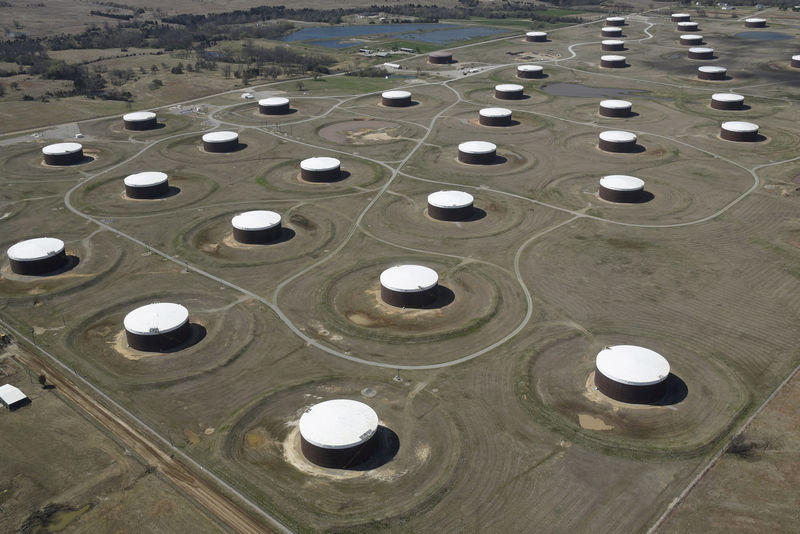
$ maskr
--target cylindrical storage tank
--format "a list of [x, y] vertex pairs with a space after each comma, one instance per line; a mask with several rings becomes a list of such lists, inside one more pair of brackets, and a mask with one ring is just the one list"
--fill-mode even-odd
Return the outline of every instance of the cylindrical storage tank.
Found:
[[123, 120], [125, 129], [130, 130], [149, 130], [157, 127], [157, 117], [156, 113], [143, 111], [145, 112], [134, 112], [123, 115]]
[[473, 214], [473, 204], [474, 200], [472, 195], [468, 193], [459, 191], [439, 191], [434, 193], [429, 194], [427, 198], [427, 210], [430, 217], [438, 220], [447, 221], [458, 221], [469, 219]]
[[260, 99], [258, 102], [260, 114], [269, 115], [281, 115], [290, 113], [291, 109], [290, 106], [290, 102], [288, 98], [280, 97], [269, 97], [271, 98]]
[[677, 22], [677, 31], [686, 31], [688, 32], [699, 31], [699, 24], [696, 22], [686, 21], [688, 22]]
[[135, 309], [127, 314], [124, 319], [124, 325], [128, 346], [137, 350], [155, 352], [169, 350], [183, 344], [188, 338], [191, 331], [188, 311], [183, 305], [172, 303], [152, 303]]
[[601, 116], [619, 118], [631, 116], [632, 107], [632, 103], [628, 101], [611, 99], [609, 100], [604, 100], [600, 102], [599, 113]]
[[750, 28], [761, 28], [766, 27], [766, 19], [760, 18], [746, 18], [745, 21], [745, 27]]
[[231, 152], [237, 150], [239, 146], [239, 138], [238, 133], [230, 131], [220, 131], [204, 134], [202, 137], [203, 145], [205, 152], [220, 153]]
[[720, 137], [725, 140], [741, 142], [750, 142], [758, 140], [758, 133], [759, 129], [758, 125], [753, 123], [740, 121], [728, 121], [721, 124]]
[[604, 151], [611, 152], [631, 152], [635, 150], [637, 139], [637, 137], [635, 133], [624, 131], [604, 131], [599, 134], [599, 148]]
[[450, 64], [453, 60], [452, 53], [448, 52], [440, 51], [436, 51], [428, 54], [428, 62], [432, 64]]
[[504, 108], [491, 107], [493, 108], [484, 108], [479, 111], [479, 124], [486, 126], [507, 126], [511, 124], [512, 116], [511, 110]]
[[495, 98], [503, 100], [517, 100], [522, 98], [524, 94], [524, 88], [522, 85], [514, 84], [500, 84], [495, 86]]
[[616, 27], [606, 26], [601, 29], [601, 33], [602, 37], [606, 38], [621, 37], [622, 35], [622, 30], [620, 27]]
[[326, 182], [338, 180], [341, 176], [341, 163], [337, 158], [329, 157], [312, 157], [301, 161], [300, 166], [302, 179], [311, 182]]
[[715, 109], [726, 110], [741, 110], [744, 106], [744, 96], [732, 93], [714, 93], [711, 98], [711, 107]]
[[437, 297], [438, 275], [433, 269], [418, 265], [405, 264], [392, 267], [383, 271], [380, 276], [381, 292], [381, 297], [384, 302], [393, 306], [407, 308], [418, 308], [426, 306], [434, 302]]
[[405, 107], [410, 106], [412, 102], [411, 98], [412, 96], [410, 92], [401, 90], [395, 90], [393, 91], [387, 91], [382, 93], [381, 98], [382, 98], [381, 102], [383, 106], [392, 107]]
[[601, 58], [600, 66], [606, 68], [622, 68], [626, 66], [626, 57], [619, 55], [602, 55]]
[[693, 47], [688, 50], [688, 59], [703, 60], [714, 59], [714, 49], [706, 47]]
[[656, 402], [666, 394], [667, 381], [670, 371], [670, 366], [666, 359], [654, 351], [641, 347], [629, 345], [618, 345], [605, 348], [597, 354], [594, 379], [595, 385], [600, 392], [609, 397], [621, 402], [645, 404]]
[[610, 39], [601, 41], [601, 47], [602, 51], [621, 51], [625, 49], [625, 42], [622, 40], [618, 40]]
[[254, 210], [237, 215], [232, 218], [233, 235], [235, 240], [240, 243], [249, 244], [262, 244], [271, 242], [279, 238], [282, 232], [281, 221], [281, 216], [273, 211], [261, 210]]
[[673, 13], [671, 16], [671, 21], [676, 23], [679, 22], [686, 22], [690, 21], [691, 17], [691, 15], [687, 13]]
[[717, 66], [702, 66], [698, 68], [698, 72], [697, 77], [702, 80], [725, 80], [727, 71], [727, 69], [723, 67]]
[[546, 32], [536, 31], [531, 31], [526, 33], [526, 41], [531, 42], [546, 42], [548, 35]]
[[800, 68], [800, 55], [793, 55], [791, 59], [791, 67], [798, 68]]
[[634, 203], [641, 200], [644, 192], [644, 181], [636, 177], [624, 175], [609, 175], [601, 178], [600, 182], [599, 195], [600, 198], [611, 202], [626, 203]]
[[45, 163], [49, 165], [70, 165], [78, 163], [83, 160], [83, 148], [81, 144], [72, 142], [65, 142], [48, 145], [42, 148], [42, 152]]
[[538, 65], [519, 65], [517, 68], [517, 78], [528, 79], [542, 78], [544, 74], [543, 71], [543, 67]]
[[679, 44], [683, 45], [690, 46], [695, 46], [703, 44], [703, 36], [698, 34], [686, 34], [680, 36]]
[[23, 275], [39, 275], [49, 273], [64, 266], [67, 262], [64, 243], [61, 239], [43, 237], [21, 241], [11, 246], [7, 252], [12, 272]]
[[379, 422], [378, 417], [374, 410], [361, 402], [345, 399], [335, 399], [316, 404], [302, 414], [299, 421], [299, 431], [301, 439], [301, 449], [306, 459], [315, 464], [326, 468], [343, 469], [356, 466], [367, 460], [377, 451], [379, 444], [377, 431]]
[[493, 163], [496, 157], [496, 145], [490, 142], [478, 141], [468, 141], [458, 145], [458, 160], [463, 163], [472, 164], [489, 164]]
[[616, 17], [607, 17], [605, 20], [607, 26], [614, 27], [620, 27], [625, 25], [625, 18], [623, 17], [618, 17], [614, 16]]
[[167, 194], [169, 190], [168, 179], [168, 174], [161, 172], [142, 172], [130, 175], [124, 178], [125, 193], [128, 198], [137, 199], [153, 199], [161, 197]]

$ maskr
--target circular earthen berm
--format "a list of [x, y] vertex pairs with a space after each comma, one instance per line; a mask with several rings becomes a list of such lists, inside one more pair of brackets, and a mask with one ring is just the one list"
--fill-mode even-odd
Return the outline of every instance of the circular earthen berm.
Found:
[[691, 15], [687, 13], [673, 13], [671, 16], [671, 21], [676, 23], [679, 22], [687, 22], [691, 20]]
[[706, 47], [693, 47], [688, 49], [688, 59], [703, 60], [714, 59], [714, 49]]
[[713, 80], [711, 81], [725, 80], [726, 78], [727, 69], [723, 67], [719, 66], [702, 66], [698, 68], [698, 72], [697, 77], [702, 80]]
[[142, 111], [140, 112], [134, 112], [123, 115], [124, 129], [137, 131], [153, 129], [157, 127], [157, 116], [155, 112]]
[[546, 42], [549, 35], [545, 32], [537, 31], [531, 31], [526, 33], [526, 41], [531, 42]]
[[21, 275], [40, 275], [52, 272], [64, 266], [67, 262], [64, 242], [56, 238], [42, 237], [22, 241], [13, 245], [7, 250], [11, 271]]
[[333, 399], [316, 404], [303, 413], [299, 421], [299, 431], [301, 438], [301, 451], [307, 460], [322, 467], [334, 469], [346, 469], [364, 463], [377, 451], [380, 444], [377, 433], [379, 422], [378, 416], [372, 408], [361, 402], [345, 399]]
[[699, 31], [699, 24], [696, 22], [687, 21], [689, 22], [677, 22], [677, 31], [683, 31], [690, 32]]
[[486, 126], [507, 126], [511, 124], [512, 118], [512, 111], [505, 108], [491, 107], [482, 109], [479, 112], [479, 124]]
[[713, 93], [711, 99], [711, 107], [715, 109], [726, 110], [741, 110], [744, 106], [744, 96], [732, 93]]
[[626, 57], [619, 55], [602, 55], [601, 58], [600, 66], [604, 68], [622, 68], [626, 66]]
[[429, 194], [427, 198], [427, 210], [430, 217], [438, 220], [447, 221], [460, 221], [468, 219], [473, 216], [473, 207], [474, 199], [472, 195], [465, 192], [448, 190], [446, 191], [440, 191]]
[[758, 133], [759, 129], [758, 125], [753, 123], [740, 121], [728, 121], [721, 124], [720, 137], [725, 140], [741, 142], [752, 142], [758, 140]]
[[601, 33], [602, 37], [607, 38], [622, 37], [622, 28], [618, 27], [607, 26], [602, 28], [601, 29]]
[[543, 67], [538, 65], [519, 65], [517, 68], [517, 77], [524, 79], [531, 79], [542, 78], [544, 75], [543, 71]]
[[766, 27], [766, 19], [761, 18], [757, 18], [749, 18], [745, 19], [745, 27], [750, 28], [761, 28]]
[[381, 298], [385, 303], [393, 306], [405, 308], [421, 308], [434, 302], [437, 297], [438, 275], [433, 269], [420, 265], [406, 264], [392, 267], [383, 271], [380, 276]]
[[70, 165], [80, 163], [84, 158], [82, 145], [74, 142], [67, 142], [48, 145], [42, 148], [43, 157], [45, 164], [59, 166]]
[[148, 171], [125, 176], [124, 181], [125, 193], [128, 198], [137, 199], [155, 199], [164, 196], [169, 192], [168, 175], [162, 172]]
[[436, 51], [428, 54], [428, 62], [432, 64], [448, 64], [452, 63], [453, 59], [452, 53], [448, 52], [440, 51]]
[[291, 112], [290, 103], [289, 99], [284, 97], [270, 97], [258, 100], [259, 112], [260, 114], [269, 115], [283, 115]]
[[191, 332], [189, 321], [189, 312], [183, 305], [171, 303], [152, 303], [135, 309], [127, 314], [124, 319], [124, 325], [128, 346], [137, 350], [155, 352], [170, 350], [184, 343], [188, 338]]
[[503, 100], [518, 100], [524, 97], [524, 88], [522, 85], [514, 84], [500, 84], [495, 86], [495, 98]]
[[401, 90], [384, 91], [381, 96], [381, 105], [388, 107], [406, 107], [412, 105], [412, 96], [410, 92]]
[[601, 47], [602, 51], [623, 51], [625, 48], [625, 41], [621, 40], [611, 39], [606, 40], [601, 40]]
[[618, 118], [629, 117], [632, 111], [632, 103], [624, 100], [608, 99], [600, 102], [599, 113], [601, 116]]
[[204, 134], [202, 137], [203, 147], [206, 152], [215, 153], [221, 153], [232, 152], [238, 149], [239, 145], [239, 137], [238, 133], [230, 131], [220, 131]]
[[604, 131], [599, 134], [599, 142], [598, 147], [603, 151], [619, 153], [633, 152], [636, 148], [637, 141], [637, 137], [635, 133], [624, 131]]
[[600, 179], [599, 197], [607, 201], [621, 203], [634, 203], [638, 202], [643, 198], [644, 186], [644, 181], [636, 177], [625, 175], [608, 175]]
[[490, 142], [478, 141], [468, 141], [458, 145], [458, 160], [463, 163], [472, 164], [490, 164], [494, 162], [496, 158], [496, 145]]
[[698, 34], [685, 34], [680, 36], [679, 44], [687, 46], [695, 46], [703, 44], [703, 36]]
[[618, 345], [605, 348], [597, 354], [596, 359], [594, 382], [598, 390], [605, 395], [620, 402], [645, 404], [656, 402], [665, 395], [668, 383], [667, 379], [670, 373], [670, 366], [666, 359], [654, 351], [641, 347], [629, 345]]
[[264, 244], [274, 241], [280, 237], [282, 231], [281, 222], [281, 216], [276, 212], [264, 210], [255, 210], [242, 213], [233, 217], [231, 221], [234, 239], [239, 243], [248, 244]]
[[301, 161], [300, 166], [302, 179], [311, 182], [328, 182], [338, 180], [341, 176], [341, 163], [337, 158], [329, 157], [312, 157]]

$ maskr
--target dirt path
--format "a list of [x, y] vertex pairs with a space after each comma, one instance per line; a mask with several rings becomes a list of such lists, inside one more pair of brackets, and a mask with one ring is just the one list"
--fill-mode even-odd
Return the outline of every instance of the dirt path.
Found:
[[219, 488], [204, 477], [197, 476], [187, 464], [164, 450], [151, 438], [128, 423], [85, 392], [49, 362], [17, 345], [17, 353], [11, 358], [37, 373], [45, 372], [48, 382], [54, 385], [60, 395], [84, 411], [110, 432], [120, 443], [140, 457], [145, 464], [156, 468], [165, 478], [231, 530], [239, 533], [254, 534], [279, 531], [267, 526], [235, 502]]

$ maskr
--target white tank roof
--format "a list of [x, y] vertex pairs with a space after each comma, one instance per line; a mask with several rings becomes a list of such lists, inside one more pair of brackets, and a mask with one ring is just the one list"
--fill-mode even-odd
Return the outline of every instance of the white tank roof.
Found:
[[281, 216], [276, 212], [264, 210], [253, 210], [237, 215], [232, 218], [232, 226], [240, 230], [251, 231], [265, 230], [277, 226], [281, 221]]
[[123, 115], [123, 120], [129, 122], [142, 122], [151, 120], [156, 118], [156, 113], [152, 112], [144, 111], [134, 112]]
[[496, 151], [496, 145], [492, 143], [483, 141], [469, 141], [458, 144], [458, 150], [461, 152], [473, 154], [488, 154]]
[[605, 20], [608, 22], [624, 22], [625, 20], [625, 18], [623, 17], [619, 17], [615, 16], [613, 17], [607, 17]]
[[179, 328], [188, 322], [189, 314], [187, 309], [183, 305], [172, 303], [152, 303], [135, 309], [127, 314], [124, 319], [124, 328], [129, 332], [140, 335], [156, 335], [170, 332]]
[[621, 40], [609, 39], [607, 40], [602, 40], [601, 43], [603, 45], [616, 45], [614, 46], [624, 45], [625, 41]]
[[301, 169], [309, 171], [330, 171], [340, 167], [340, 160], [332, 157], [312, 157], [301, 161], [300, 165]]
[[80, 143], [70, 142], [63, 143], [59, 143], [48, 145], [42, 148], [42, 153], [46, 155], [63, 155], [72, 154], [81, 151], [83, 147]]
[[383, 271], [380, 276], [380, 282], [382, 286], [393, 291], [402, 292], [417, 292], [430, 289], [438, 284], [438, 274], [432, 269], [424, 266], [409, 264], [392, 267]]
[[491, 107], [489, 108], [484, 108], [479, 111], [479, 116], [490, 117], [504, 117], [511, 116], [512, 112], [511, 110], [505, 108], [495, 107]]
[[168, 181], [168, 175], [162, 172], [149, 171], [132, 174], [124, 178], [124, 185], [131, 187], [151, 187]]
[[676, 23], [679, 28], [697, 27], [699, 25], [697, 22], [691, 21], [684, 21]]
[[394, 90], [390, 91], [386, 91], [382, 93], [382, 98], [391, 99], [389, 100], [398, 99], [406, 99], [411, 97], [411, 93], [409, 91], [399, 90]]
[[744, 96], [732, 93], [713, 93], [712, 96], [712, 100], [723, 102], [741, 102], [744, 100]]
[[531, 65], [525, 64], [527, 65], [521, 65], [517, 66], [517, 71], [530, 72], [539, 72], [543, 70], [543, 67], [539, 65]]
[[727, 71], [727, 69], [723, 67], [719, 66], [702, 66], [698, 68], [698, 71], [706, 73], [723, 73]]
[[644, 187], [644, 181], [637, 177], [625, 175], [609, 175], [601, 178], [600, 181], [600, 185], [606, 189], [617, 191], [633, 191], [642, 190]]
[[316, 404], [303, 413], [299, 421], [299, 432], [305, 440], [315, 446], [328, 449], [341, 449], [348, 448], [362, 444], [369, 440], [375, 433], [378, 427], [378, 416], [372, 408], [361, 402], [345, 399], [335, 399]]
[[694, 53], [713, 53], [714, 49], [713, 48], [705, 47], [691, 47], [693, 48], [689, 48], [689, 52]]
[[526, 32], [526, 36], [533, 37], [547, 36], [547, 32], [537, 31], [528, 31], [530, 32]]
[[670, 15], [674, 17], [687, 17], [691, 16], [690, 14], [686, 13], [674, 13]]
[[624, 61], [626, 60], [626, 56], [618, 55], [602, 55], [601, 57], [601, 61]]
[[754, 17], [752, 18], [746, 18], [745, 21], [747, 23], [765, 23], [767, 19], [762, 18]]
[[607, 109], [624, 109], [632, 107], [632, 103], [624, 100], [610, 99], [600, 101], [600, 106]]
[[17, 261], [35, 261], [45, 259], [60, 253], [64, 250], [64, 242], [58, 238], [41, 237], [22, 241], [13, 245], [7, 250], [7, 254], [10, 259]]
[[238, 139], [238, 133], [230, 131], [220, 131], [216, 132], [212, 132], [202, 135], [202, 142], [215, 143], [221, 143], [230, 142], [234, 141]]
[[793, 55], [791, 59], [795, 61], [800, 61], [800, 55]]
[[757, 124], [741, 121], [728, 121], [721, 124], [722, 129], [733, 132], [747, 133], [752, 132], [757, 132], [759, 128]]
[[702, 35], [694, 34], [684, 34], [680, 36], [680, 39], [687, 40], [696, 40], [699, 42], [703, 40], [703, 36]]
[[668, 377], [670, 370], [669, 364], [665, 358], [656, 352], [646, 348], [630, 345], [619, 345], [606, 348], [598, 353], [596, 359], [596, 367], [605, 377], [620, 383], [637, 386], [645, 386], [660, 383]]
[[284, 97], [271, 97], [267, 98], [261, 99], [258, 102], [259, 106], [270, 107], [274, 107], [283, 106], [289, 103], [289, 99]]
[[622, 30], [620, 27], [612, 26], [605, 26], [607, 27], [602, 27], [601, 30], [603, 32], [622, 32]]
[[473, 204], [474, 200], [473, 196], [470, 194], [465, 192], [450, 190], [445, 190], [432, 193], [428, 195], [427, 200], [428, 204], [436, 207], [448, 209], [449, 208], [462, 208]]
[[500, 84], [495, 86], [495, 90], [503, 92], [510, 92], [523, 91], [524, 89], [523, 85], [513, 84]]
[[605, 141], [615, 143], [623, 143], [634, 142], [638, 139], [635, 133], [624, 131], [604, 131], [599, 134], [599, 138]]

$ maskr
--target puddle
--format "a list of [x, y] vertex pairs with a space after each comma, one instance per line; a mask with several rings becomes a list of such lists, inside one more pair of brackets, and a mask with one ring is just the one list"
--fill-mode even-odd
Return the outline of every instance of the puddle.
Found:
[[734, 38], [749, 40], [761, 40], [768, 41], [794, 39], [794, 36], [778, 32], [762, 31], [748, 31], [746, 32], [741, 32], [734, 35]]

